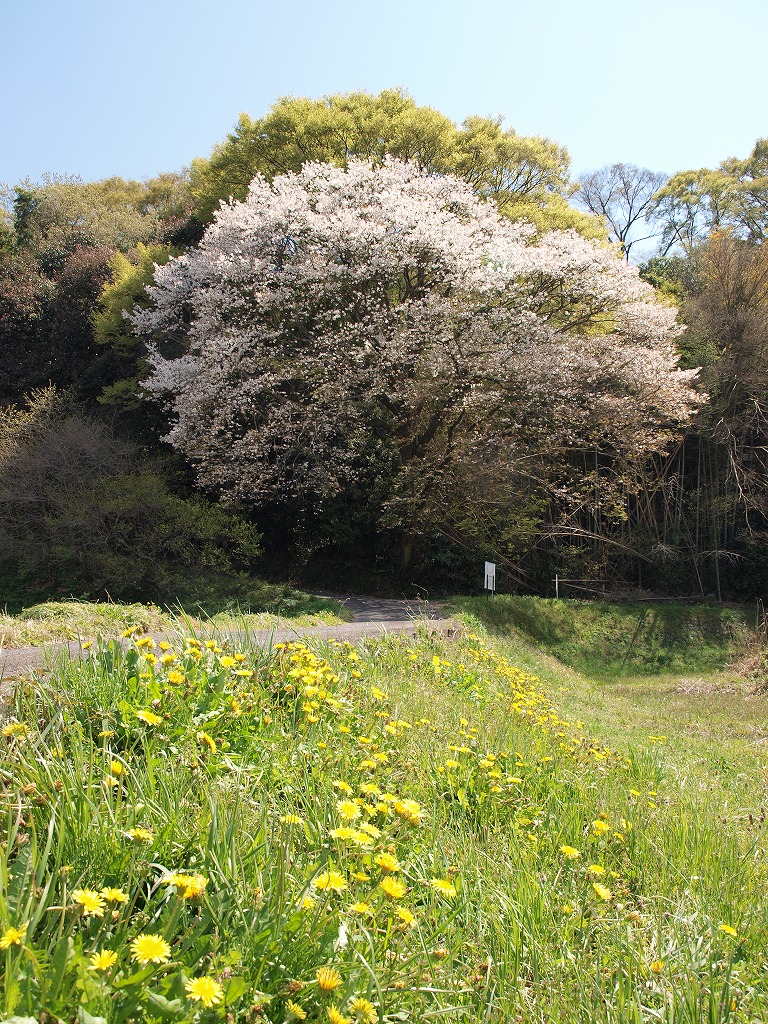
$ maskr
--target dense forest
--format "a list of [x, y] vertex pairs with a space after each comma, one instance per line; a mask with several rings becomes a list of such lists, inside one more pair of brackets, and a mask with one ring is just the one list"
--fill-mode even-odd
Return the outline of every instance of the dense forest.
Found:
[[505, 589], [551, 594], [554, 574], [590, 589], [740, 599], [764, 597], [768, 572], [767, 392], [768, 290], [768, 140], [718, 166], [666, 175], [620, 163], [573, 179], [566, 150], [548, 139], [522, 137], [497, 120], [472, 116], [460, 125], [394, 90], [279, 101], [259, 120], [243, 115], [225, 140], [187, 169], [142, 182], [114, 178], [91, 183], [55, 176], [5, 187], [0, 213], [0, 582], [32, 591], [165, 599], [190, 574], [258, 571], [326, 587], [475, 589], [481, 559], [496, 560]]

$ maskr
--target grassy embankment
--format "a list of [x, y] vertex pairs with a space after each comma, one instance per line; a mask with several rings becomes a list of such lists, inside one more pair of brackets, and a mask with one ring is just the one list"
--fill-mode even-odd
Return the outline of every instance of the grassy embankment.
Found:
[[[223, 651], [182, 635], [167, 651], [141, 637], [126, 655], [113, 648], [93, 650], [89, 662], [65, 665], [43, 689], [21, 686], [8, 709], [2, 738], [7, 838], [0, 852], [1, 1009], [8, 1016], [46, 1013], [86, 1024], [137, 1021], [342, 1021], [553, 1022], [748, 1022], [768, 1020], [765, 935], [768, 921], [765, 823], [768, 701], [722, 669], [729, 642], [707, 655], [698, 641], [681, 663], [689, 675], [644, 675], [640, 681], [613, 669], [597, 681], [564, 664], [517, 632], [494, 638], [478, 627], [458, 643], [388, 637], [360, 644]], [[496, 601], [495, 623], [509, 613]]]
[[193, 630], [228, 629], [248, 630], [335, 624], [352, 618], [345, 608], [337, 602], [318, 598], [285, 586], [271, 584], [251, 579], [240, 584], [230, 576], [218, 581], [210, 576], [208, 593], [180, 593], [175, 601], [162, 608], [154, 604], [93, 602], [73, 600], [47, 601], [20, 608], [0, 610], [0, 647], [11, 648], [40, 645], [47, 642], [117, 636], [127, 630], [137, 629], [152, 632], [165, 632], [178, 628], [180, 618]]

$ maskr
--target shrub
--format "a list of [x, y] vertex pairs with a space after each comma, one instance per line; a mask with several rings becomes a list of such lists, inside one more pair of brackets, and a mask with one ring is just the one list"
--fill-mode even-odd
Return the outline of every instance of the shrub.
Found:
[[254, 527], [234, 513], [212, 505], [199, 497], [185, 498], [171, 492], [161, 466], [143, 461], [136, 452], [112, 436], [104, 426], [82, 414], [52, 388], [32, 394], [25, 409], [11, 407], [0, 411], [0, 562], [18, 574], [54, 586], [115, 596], [136, 596], [163, 593], [180, 570], [198, 568], [227, 572], [244, 568], [260, 551], [259, 537]]

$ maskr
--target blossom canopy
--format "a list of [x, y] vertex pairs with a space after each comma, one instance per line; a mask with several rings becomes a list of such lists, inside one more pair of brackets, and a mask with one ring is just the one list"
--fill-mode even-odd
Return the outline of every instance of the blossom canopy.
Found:
[[198, 247], [156, 268], [150, 308], [133, 313], [134, 330], [153, 339], [152, 373], [144, 388], [167, 402], [174, 422], [167, 439], [193, 462], [201, 484], [224, 498], [254, 505], [293, 500], [320, 502], [363, 479], [383, 481], [384, 502], [399, 522], [439, 519], [472, 477], [471, 466], [483, 461], [503, 481], [531, 451], [551, 453], [587, 444], [637, 457], [661, 445], [668, 425], [686, 418], [696, 403], [691, 372], [677, 367], [675, 310], [657, 302], [652, 291], [612, 248], [569, 231], [538, 234], [532, 226], [507, 220], [458, 178], [425, 173], [405, 162], [387, 158], [382, 167], [352, 160], [346, 169], [315, 163], [271, 181], [256, 177], [245, 201], [223, 205]]

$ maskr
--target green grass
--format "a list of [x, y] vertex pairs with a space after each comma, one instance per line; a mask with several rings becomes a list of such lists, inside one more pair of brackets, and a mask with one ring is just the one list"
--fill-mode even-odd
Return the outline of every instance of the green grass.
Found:
[[670, 673], [698, 673], [721, 669], [747, 646], [754, 634], [755, 610], [706, 605], [666, 603], [619, 603], [548, 599], [502, 595], [492, 600], [485, 598], [455, 598], [452, 603], [458, 609], [471, 614], [495, 635], [514, 636], [526, 640], [578, 670], [602, 678]]
[[41, 602], [13, 614], [0, 611], [0, 647], [11, 648], [40, 645], [48, 642], [116, 636], [127, 630], [166, 632], [178, 629], [181, 620], [189, 628], [197, 630], [251, 630], [336, 624], [350, 619], [348, 611], [337, 602], [314, 597], [286, 586], [269, 584], [256, 580], [240, 583], [230, 580], [228, 589], [223, 592], [219, 585], [206, 596], [194, 599], [183, 593], [171, 607], [161, 608], [153, 604], [91, 602], [74, 600]]
[[[167, 651], [140, 639], [129, 651], [97, 646], [86, 662], [62, 662], [48, 683], [19, 684], [6, 707], [0, 747], [5, 823], [0, 856], [0, 1014], [101, 1024], [227, 1021], [242, 1024], [428, 1022], [558, 1024], [749, 1024], [768, 1020], [765, 946], [767, 903], [768, 699], [724, 673], [586, 676], [538, 648], [518, 631], [493, 637], [480, 626], [453, 644], [430, 637], [377, 636], [356, 646], [336, 643], [224, 651], [178, 638]], [[157, 963], [141, 963], [135, 940], [150, 934], [169, 944]], [[339, 987], [324, 993], [316, 974], [322, 966], [338, 971]], [[126, 902], [98, 903], [104, 886], [122, 890]], [[116, 963], [98, 971], [91, 960], [109, 950]], [[380, 883], [388, 876], [403, 884], [388, 897]], [[217, 998], [207, 1007], [194, 996], [205, 991]]]

